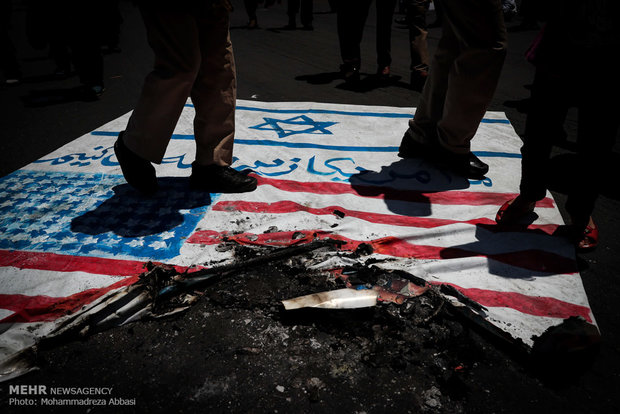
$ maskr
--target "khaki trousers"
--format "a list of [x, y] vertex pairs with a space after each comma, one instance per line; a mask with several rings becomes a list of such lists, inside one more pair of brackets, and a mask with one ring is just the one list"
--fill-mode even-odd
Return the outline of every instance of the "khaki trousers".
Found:
[[228, 12], [208, 10], [163, 10], [156, 7], [149, 7], [148, 2], [140, 8], [146, 29], [148, 41], [155, 55], [154, 69], [146, 77], [139, 100], [129, 120], [124, 137], [125, 145], [139, 156], [155, 163], [161, 163], [174, 129], [189, 96], [195, 108], [195, 115], [193, 125], [196, 144], [196, 164], [229, 166], [232, 162], [235, 127], [236, 78], [232, 45], [230, 41]]
[[409, 121], [409, 135], [416, 141], [427, 144], [438, 142], [447, 149], [455, 153], [469, 153], [470, 143], [475, 134], [495, 91], [506, 54], [507, 36], [500, 0], [441, 0], [444, 11], [443, 33], [431, 62], [428, 77], [418, 106], [413, 119]]

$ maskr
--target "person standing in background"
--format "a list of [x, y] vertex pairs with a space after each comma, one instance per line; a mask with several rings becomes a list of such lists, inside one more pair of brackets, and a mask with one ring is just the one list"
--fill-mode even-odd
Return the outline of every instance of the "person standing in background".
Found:
[[287, 7], [287, 14], [289, 19], [288, 24], [283, 28], [286, 30], [294, 30], [297, 28], [296, 19], [297, 14], [300, 13], [300, 18], [303, 30], [313, 30], [313, 0], [288, 0]]
[[427, 35], [428, 37], [428, 28], [426, 22], [426, 15], [430, 4], [430, 0], [408, 0], [405, 6], [406, 20], [409, 32], [409, 41], [411, 61], [410, 66], [411, 73], [410, 84], [411, 88], [418, 91], [422, 90], [428, 76], [429, 64], [429, 57]]
[[20, 83], [21, 78], [21, 68], [18, 60], [16, 51], [10, 33], [12, 10], [13, 6], [11, 0], [0, 0], [0, 45], [1, 69], [4, 76], [4, 83], [8, 85]]
[[[356, 82], [360, 80], [361, 57], [360, 46], [369, 10], [372, 0], [342, 0], [338, 3], [337, 18], [337, 28], [341, 55], [343, 63], [339, 69], [346, 82]], [[376, 0], [376, 6], [377, 29], [376, 38], [377, 64], [377, 75], [383, 78], [389, 77], [391, 61], [391, 33], [393, 17], [397, 0]]]

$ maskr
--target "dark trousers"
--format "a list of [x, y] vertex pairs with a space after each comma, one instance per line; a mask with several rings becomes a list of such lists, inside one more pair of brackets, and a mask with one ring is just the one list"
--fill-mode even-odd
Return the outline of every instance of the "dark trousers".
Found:
[[573, 171], [566, 207], [575, 224], [585, 226], [594, 208], [602, 183], [606, 182], [604, 175], [605, 168], [609, 167], [613, 147], [620, 123], [620, 105], [616, 97], [619, 90], [617, 75], [613, 73], [611, 61], [605, 65], [595, 65], [603, 71], [589, 78], [587, 82], [574, 82], [578, 78], [579, 68], [565, 70], [567, 65], [557, 70], [537, 69], [532, 89], [530, 107], [527, 118], [522, 151], [522, 172], [520, 192], [526, 200], [539, 200], [545, 197], [550, 175], [550, 155], [554, 144], [564, 136], [564, 124], [569, 107], [576, 107], [578, 112], [577, 151], [576, 164]]
[[49, 36], [50, 50], [57, 65], [66, 69], [72, 59], [77, 70], [81, 83], [88, 86], [103, 86], [103, 59], [101, 51], [101, 42], [102, 24], [100, 13], [104, 6], [105, 1], [81, 2], [74, 0], [49, 4], [45, 4], [43, 10], [46, 14], [51, 24]]
[[507, 37], [500, 0], [442, 0], [444, 19], [442, 35], [431, 61], [428, 78], [426, 82], [414, 117], [409, 123], [410, 128], [409, 135], [418, 142], [429, 144], [438, 142], [445, 148], [454, 153], [467, 154], [470, 150], [470, 144], [491, 101], [500, 76], [507, 49]]
[[427, 43], [428, 30], [426, 20], [426, 14], [429, 7], [429, 0], [409, 0], [406, 5], [406, 13], [409, 30], [409, 36], [411, 63], [410, 70], [422, 69], [427, 70], [429, 63], [428, 41]]
[[244, 4], [249, 20], [257, 20], [256, 11], [258, 7], [258, 1], [256, 0], [244, 0]]
[[140, 9], [147, 33], [147, 38], [155, 56], [154, 69], [146, 76], [140, 97], [127, 125], [124, 141], [127, 147], [141, 157], [155, 163], [161, 163], [167, 147], [189, 96], [195, 109], [193, 126], [196, 145], [196, 162], [201, 165], [212, 165], [229, 166], [232, 162], [235, 127], [236, 79], [235, 64], [229, 32], [229, 11], [225, 9], [185, 9], [172, 10], [159, 8], [147, 2]]
[[0, 60], [1, 64], [0, 68], [3, 72], [6, 79], [17, 79], [21, 76], [21, 72], [19, 62], [17, 58], [16, 50], [13, 43], [9, 32], [10, 28], [10, 23], [12, 11], [12, 1], [2, 0], [0, 4]]
[[[338, 3], [337, 18], [337, 26], [341, 55], [343, 62], [349, 64], [359, 67], [361, 64], [361, 57], [360, 46], [362, 39], [364, 28], [372, 0], [343, 0]], [[376, 0], [377, 25], [376, 40], [377, 64], [380, 68], [391, 65], [391, 30], [393, 16], [397, 0]]]
[[313, 19], [313, 0], [288, 0], [287, 12], [289, 19], [289, 25], [296, 25], [296, 17], [297, 13], [300, 13], [301, 22], [303, 26], [311, 26]]

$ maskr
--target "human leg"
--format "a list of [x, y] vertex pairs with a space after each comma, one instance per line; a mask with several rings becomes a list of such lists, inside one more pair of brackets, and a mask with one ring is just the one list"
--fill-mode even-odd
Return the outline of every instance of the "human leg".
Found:
[[533, 201], [542, 200], [546, 195], [550, 172], [550, 156], [553, 145], [564, 132], [563, 126], [570, 103], [569, 93], [561, 79], [540, 68], [536, 72], [531, 91], [530, 106], [527, 117], [523, 139], [521, 168], [520, 193], [525, 199]]
[[296, 27], [296, 17], [298, 13], [300, 8], [300, 4], [301, 0], [287, 0], [287, 8], [288, 22], [287, 26], [284, 27], [290, 29], [295, 29]]
[[502, 14], [501, 4], [500, 0], [469, 1], [459, 0], [442, 0], [444, 11], [445, 25], [450, 26], [458, 42], [458, 54], [449, 69], [447, 82], [449, 86], [446, 92], [442, 118], [437, 125], [439, 140], [442, 146], [451, 152], [462, 154], [470, 153], [470, 142], [475, 134], [495, 91], [506, 54], [507, 36]]
[[63, 21], [68, 27], [67, 32], [67, 44], [71, 50], [71, 56], [75, 65], [82, 86], [80, 91], [83, 99], [94, 100], [103, 92], [104, 81], [103, 76], [103, 58], [101, 50], [101, 42], [103, 29], [102, 11], [105, 3], [101, 0], [94, 0], [88, 3], [72, 0], [65, 3], [59, 8], [72, 17]]
[[572, 184], [569, 188], [566, 209], [571, 218], [573, 232], [572, 236], [578, 250], [588, 250], [595, 247], [598, 241], [598, 231], [592, 219], [596, 201], [603, 187], [608, 181], [608, 172], [611, 168], [613, 148], [620, 126], [620, 120], [617, 115], [620, 111], [620, 105], [614, 98], [620, 89], [619, 82], [613, 78], [613, 73], [606, 77], [604, 69], [600, 79], [593, 80], [593, 84], [581, 88], [584, 95], [578, 102], [578, 126], [576, 164]]
[[427, 40], [428, 32], [426, 21], [426, 14], [428, 7], [429, 0], [411, 0], [407, 8], [407, 18], [409, 33], [410, 56], [411, 60], [410, 66], [411, 74], [411, 87], [416, 90], [421, 91], [427, 79], [429, 66], [429, 59], [428, 44]]
[[347, 75], [359, 78], [359, 71], [361, 64], [361, 56], [360, 45], [367, 16], [369, 7], [372, 0], [342, 0], [338, 3], [337, 18], [337, 29], [341, 56], [343, 63], [341, 70], [345, 75], [346, 80]]
[[192, 165], [192, 172], [190, 182], [193, 188], [211, 192], [240, 192], [253, 191], [257, 185], [257, 180], [230, 167], [232, 163], [235, 127], [236, 83], [235, 61], [229, 31], [229, 14], [222, 11], [221, 13], [207, 13], [197, 18], [201, 59], [201, 64], [191, 92], [191, 97], [195, 108], [194, 129], [196, 144], [196, 158]]
[[503, 225], [514, 223], [534, 210], [537, 201], [541, 200], [546, 196], [548, 184], [550, 156], [553, 145], [559, 135], [563, 134], [563, 125], [569, 105], [569, 98], [563, 84], [557, 76], [551, 76], [547, 70], [536, 70], [530, 101], [530, 107], [526, 121], [525, 132], [523, 138], [524, 144], [521, 149], [522, 154], [520, 192], [518, 196], [505, 202], [498, 211], [496, 215], [496, 222]]
[[2, 59], [0, 62], [0, 68], [5, 78], [5, 83], [17, 83], [21, 77], [21, 68], [17, 57], [17, 53], [10, 35], [10, 24], [12, 12], [12, 2], [5, 0], [0, 1], [0, 11], [2, 12], [0, 18], [0, 55]]
[[444, 0], [445, 20], [442, 36], [432, 61], [428, 79], [415, 115], [409, 123], [409, 128], [401, 143], [399, 155], [407, 157], [419, 153], [440, 165], [468, 178], [481, 178], [488, 172], [488, 165], [484, 163], [471, 152], [470, 144], [495, 90], [506, 51], [506, 31], [501, 12], [500, 0], [468, 1]]
[[437, 130], [437, 125], [443, 116], [445, 100], [448, 87], [448, 78], [451, 67], [459, 52], [458, 42], [451, 26], [447, 26], [443, 32], [431, 61], [427, 80], [421, 94], [419, 103], [416, 109], [415, 115], [409, 122], [409, 128], [406, 135], [415, 142], [426, 145], [434, 145], [438, 144]]
[[128, 123], [124, 137], [125, 144], [133, 152], [143, 158], [156, 163], [161, 162], [174, 129], [190, 93], [200, 65], [200, 49], [198, 43], [198, 31], [194, 17], [188, 12], [164, 12], [156, 8], [145, 5], [140, 8], [147, 32], [148, 41], [155, 55], [154, 69], [146, 77], [141, 94]]
[[256, 11], [258, 6], [258, 0], [244, 0], [244, 5], [246, 12], [248, 16], [248, 23], [246, 27], [249, 29], [253, 29], [258, 27]]
[[302, 25], [305, 29], [309, 30], [313, 28], [313, 0], [301, 0], [300, 17]]
[[235, 64], [232, 45], [230, 38], [228, 24], [228, 16], [206, 15], [198, 19], [199, 46], [201, 57], [200, 67], [191, 91], [191, 98], [195, 108], [194, 131], [196, 142], [196, 163], [203, 165], [231, 166], [235, 127], [236, 79]]
[[390, 66], [392, 60], [391, 55], [391, 35], [393, 16], [397, 0], [376, 0], [377, 25], [376, 40], [377, 65], [380, 70]]

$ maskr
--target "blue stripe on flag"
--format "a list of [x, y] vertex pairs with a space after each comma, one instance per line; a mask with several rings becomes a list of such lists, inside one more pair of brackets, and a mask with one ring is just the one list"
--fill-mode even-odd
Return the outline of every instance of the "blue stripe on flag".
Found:
[[386, 146], [388, 147], [370, 146], [347, 146], [331, 145], [308, 143], [291, 142], [260, 139], [256, 140], [242, 139], [235, 139], [235, 144], [269, 146], [278, 146], [290, 148], [307, 148], [322, 149], [344, 151], [367, 152], [398, 152], [398, 147]]
[[[408, 113], [393, 113], [371, 112], [363, 112], [343, 111], [320, 109], [270, 109], [242, 106], [236, 106], [237, 111], [238, 110], [272, 113], [291, 114], [301, 113], [316, 114], [330, 114], [350, 116], [364, 116], [373, 117], [396, 118], [403, 118], [408, 119], [413, 117], [413, 115]], [[485, 123], [491, 123], [510, 124], [510, 121], [506, 119], [493, 119], [485, 118], [480, 122]], [[191, 104], [186, 104], [185, 107], [195, 107]]]
[[[276, 146], [290, 148], [298, 148], [319, 149], [354, 152], [398, 152], [398, 146], [346, 146], [293, 142], [279, 141], [260, 139], [235, 139], [235, 144], [243, 145], [264, 146]], [[480, 151], [473, 151], [477, 156], [488, 157], [521, 158], [521, 154], [504, 152]], [[184, 140], [194, 140], [194, 135], [186, 134], [174, 134], [171, 139]], [[90, 134], [102, 136], [117, 136], [119, 133], [106, 131], [94, 131]]]

